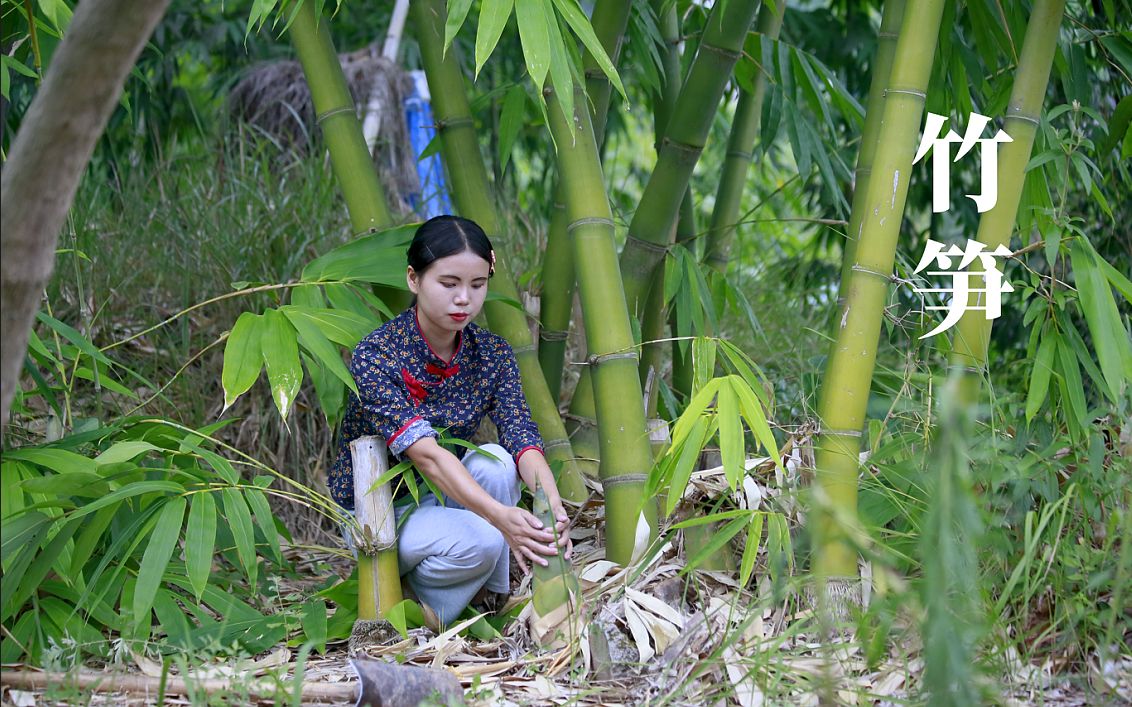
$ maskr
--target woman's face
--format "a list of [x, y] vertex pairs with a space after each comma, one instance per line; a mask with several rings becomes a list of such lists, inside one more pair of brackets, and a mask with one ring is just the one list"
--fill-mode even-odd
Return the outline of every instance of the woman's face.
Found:
[[423, 275], [419, 274], [410, 266], [407, 272], [408, 287], [417, 297], [418, 317], [426, 333], [441, 334], [446, 332], [453, 334], [461, 330], [478, 315], [483, 306], [488, 289], [489, 263], [469, 249], [459, 253], [437, 259], [425, 271]]

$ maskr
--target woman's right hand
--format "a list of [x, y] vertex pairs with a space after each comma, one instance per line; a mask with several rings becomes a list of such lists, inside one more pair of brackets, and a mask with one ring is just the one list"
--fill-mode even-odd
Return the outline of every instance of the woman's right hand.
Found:
[[554, 542], [554, 534], [547, 528], [533, 514], [521, 508], [501, 505], [493, 523], [502, 533], [523, 572], [529, 572], [528, 562], [534, 562], [546, 566], [548, 562], [544, 556], [552, 556], [558, 554], [558, 548]]

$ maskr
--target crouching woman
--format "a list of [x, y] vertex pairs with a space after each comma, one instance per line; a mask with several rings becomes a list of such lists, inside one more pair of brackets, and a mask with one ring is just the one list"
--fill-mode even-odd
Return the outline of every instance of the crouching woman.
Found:
[[[468, 219], [440, 215], [420, 225], [408, 250], [407, 279], [415, 304], [368, 335], [354, 350], [350, 368], [360, 395], [350, 396], [336, 458], [328, 478], [334, 500], [347, 509], [354, 508], [353, 479], [349, 442], [364, 435], [382, 435], [392, 456], [409, 459], [442, 492], [442, 499], [428, 492], [414, 503], [402, 483], [395, 492], [400, 572], [418, 598], [444, 625], [454, 620], [478, 594], [490, 607], [510, 594], [509, 552], [525, 573], [530, 563], [548, 564], [545, 558], [561, 552], [569, 559], [568, 518], [541, 448], [542, 442], [524, 398], [514, 353], [504, 339], [472, 323], [483, 307], [496, 257], [483, 229]], [[486, 415], [499, 430], [499, 444], [481, 447], [487, 454], [471, 451], [460, 458], [437, 443], [438, 430], [469, 441]], [[555, 533], [530, 513], [518, 507], [520, 477], [527, 486], [544, 488], [556, 519]]]

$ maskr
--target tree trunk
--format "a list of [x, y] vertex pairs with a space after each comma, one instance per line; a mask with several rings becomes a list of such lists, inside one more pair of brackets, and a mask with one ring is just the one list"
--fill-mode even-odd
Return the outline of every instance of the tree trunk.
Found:
[[[766, 69], [759, 69], [756, 74], [754, 92], [748, 92], [741, 89], [730, 133], [727, 150], [705, 246], [704, 262], [720, 273], [725, 272], [728, 263], [730, 247], [736, 230], [741, 203], [753, 150], [759, 131], [762, 107], [767, 85]], [[787, 0], [777, 0], [774, 10], [765, 1], [760, 10], [756, 29], [764, 41], [776, 40], [780, 33]]]
[[[501, 241], [501, 231], [469, 106], [459, 65], [454, 54], [443, 55], [446, 8], [441, 0], [418, 0], [411, 5], [441, 141], [441, 150], [446, 165], [456, 209], [459, 213], [477, 222], [489, 236]], [[556, 397], [552, 396], [540, 366], [525, 314], [502, 302], [488, 302], [485, 309], [491, 329], [507, 339], [513, 347], [519, 365], [524, 393], [544, 440], [547, 459], [562, 464], [557, 480], [562, 497], [577, 504], [588, 497], [588, 490], [576, 465], [564, 425], [558, 411]], [[517, 300], [518, 294], [504, 248], [497, 248], [496, 272], [491, 285], [498, 294]]]
[[55, 53], [45, 79], [30, 106], [2, 171], [0, 232], [3, 254], [0, 276], [2, 343], [0, 350], [0, 372], [2, 379], [0, 426], [6, 427], [31, 328], [45, 287], [53, 269], [57, 239], [95, 145], [119, 99], [125, 79], [168, 5], [168, 0], [86, 0], [77, 6], [71, 22]]
[[392, 225], [392, 219], [357, 117], [356, 109], [329, 33], [325, 18], [316, 17], [314, 2], [303, 2], [290, 27], [290, 36], [309, 86], [317, 121], [326, 141], [333, 171], [338, 181], [346, 203], [355, 237]]
[[651, 280], [671, 241], [672, 230], [683, 195], [702, 150], [718, 105], [758, 6], [753, 0], [733, 0], [726, 3], [715, 3], [709, 15], [699, 48], [665, 130], [657, 161], [629, 227], [628, 237], [620, 259], [625, 285], [625, 294], [630, 313], [640, 318]]
[[883, 139], [877, 142], [873, 171], [864, 200], [861, 233], [847, 292], [846, 304], [833, 336], [835, 341], [823, 380], [818, 410], [822, 427], [817, 443], [815, 505], [811, 515], [815, 537], [814, 570], [825, 596], [838, 596], [857, 578], [857, 555], [847, 537], [857, 520], [858, 456], [885, 305], [925, 99], [939, 32], [944, 0], [910, 0], [903, 19], [882, 110]]
[[880, 132], [884, 95], [892, 69], [893, 57], [896, 47], [897, 33], [900, 28], [907, 0], [885, 0], [880, 28], [878, 34], [878, 44], [866, 107], [866, 115], [854, 175], [853, 199], [843, 252], [838, 301], [839, 314], [844, 314], [843, 308], [855, 259], [855, 253], [865, 209], [864, 202], [872, 169], [878, 136]]
[[[553, 211], [548, 232], [548, 242], [543, 262], [539, 359], [549, 387], [557, 401], [560, 390], [565, 348], [573, 305], [576, 281], [571, 242], [565, 230], [564, 194], [560, 183], [556, 181]], [[595, 5], [591, 21], [595, 35], [613, 64], [617, 64], [619, 54], [631, 7], [627, 0], [599, 0]], [[595, 137], [600, 150], [603, 142], [611, 89], [611, 83], [590, 53], [586, 52], [583, 57], [587, 94], [593, 107], [591, 115]]]
[[[1009, 244], [1013, 230], [1036, 131], [1040, 121], [1040, 110], [1045, 95], [1066, 0], [1036, 0], [1027, 29], [1003, 128], [1014, 140], [999, 147], [997, 175], [998, 198], [995, 206], [982, 214], [976, 238], [990, 250]], [[983, 311], [969, 309], [960, 320], [953, 335], [951, 365], [964, 371], [960, 381], [960, 403], [968, 410], [978, 401], [981, 379], [986, 373], [987, 352], [993, 321], [986, 319]], [[977, 294], [971, 293], [968, 305], [979, 305]], [[969, 270], [977, 272], [979, 260]]]
[[554, 93], [547, 90], [550, 127], [558, 148], [559, 177], [565, 185], [568, 227], [573, 243], [583, 310], [599, 435], [601, 465], [600, 470], [605, 495], [606, 515], [607, 558], [625, 565], [631, 560], [639, 519], [648, 524], [650, 541], [656, 534], [655, 504], [645, 503], [644, 488], [652, 461], [636, 369], [637, 357], [613, 238], [614, 226], [584, 93], [576, 92], [573, 132]]

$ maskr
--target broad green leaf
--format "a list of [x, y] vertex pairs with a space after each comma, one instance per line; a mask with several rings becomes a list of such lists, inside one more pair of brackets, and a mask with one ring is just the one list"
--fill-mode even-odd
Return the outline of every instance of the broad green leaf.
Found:
[[352, 350], [358, 342], [374, 330], [378, 324], [372, 318], [344, 309], [313, 309], [291, 305], [279, 308], [293, 323], [300, 318], [307, 321], [319, 330], [330, 341]]
[[[479, 17], [479, 25], [475, 45], [475, 74], [477, 78], [484, 64], [495, 48], [511, 14], [514, 0], [483, 0]], [[527, 2], [534, 2], [538, 0], [527, 0]]]
[[96, 512], [106, 507], [123, 500], [145, 494], [167, 492], [180, 495], [186, 491], [181, 484], [166, 480], [145, 480], [131, 483], [107, 495], [97, 499], [88, 504], [76, 509], [69, 514], [69, 518], [80, 518]]
[[227, 488], [221, 491], [225, 514], [236, 543], [237, 556], [248, 577], [250, 586], [255, 587], [257, 582], [258, 567], [254, 539], [254, 533], [251, 515], [242, 495], [237, 489]]
[[1029, 423], [1040, 409], [1047, 398], [1050, 379], [1054, 363], [1054, 357], [1058, 347], [1059, 336], [1054, 332], [1050, 332], [1043, 336], [1036, 355], [1027, 394], [1025, 414]]
[[26, 479], [21, 484], [26, 492], [66, 498], [73, 496], [100, 496], [109, 492], [109, 486], [105, 478], [95, 473], [87, 472], [69, 472], [60, 474], [54, 474]]
[[625, 101], [629, 102], [620, 78], [609, 56], [598, 39], [589, 20], [582, 11], [576, 0], [554, 0], [554, 6], [608, 79]]
[[225, 344], [221, 379], [224, 392], [224, 404], [226, 409], [232, 405], [238, 397], [247, 391], [256, 382], [263, 364], [261, 342], [265, 321], [264, 316], [245, 311], [237, 320], [231, 331]]
[[678, 448], [674, 443], [672, 449], [679, 449], [679, 454], [674, 461], [670, 478], [666, 502], [666, 516], [671, 514], [682, 496], [698, 460], [706, 439], [706, 435], [709, 425], [707, 418], [698, 415], [692, 427]]
[[357, 281], [387, 285], [394, 288], [407, 289], [405, 274], [405, 256], [406, 248], [420, 224], [409, 223], [360, 237], [334, 249], [310, 262], [304, 269], [301, 280], [305, 282], [338, 282]]
[[239, 473], [235, 468], [230, 460], [213, 451], [199, 447], [194, 450], [224, 481], [231, 485], [237, 485], [241, 479]]
[[[767, 452], [775, 461], [776, 466], [781, 467], [781, 456], [762, 406], [751, 389], [742, 383], [738, 383], [733, 387], [738, 397], [742, 415], [754, 435]], [[742, 381], [737, 376], [736, 381]]]
[[273, 558], [280, 566], [283, 561], [274, 517], [264, 492], [257, 489], [247, 489], [245, 493], [245, 497], [254, 514], [256, 521], [264, 535]]
[[97, 465], [95, 461], [89, 458], [67, 450], [55, 448], [25, 448], [4, 451], [4, 460], [22, 460], [58, 473], [96, 473]]
[[712, 379], [695, 394], [673, 427], [672, 432], [672, 445], [676, 446], [682, 443], [714, 397], [720, 385], [720, 379]]
[[1097, 359], [1114, 403], [1122, 400], [1132, 372], [1124, 370], [1124, 364], [1132, 358], [1127, 350], [1132, 345], [1119, 313], [1107, 279], [1103, 277], [1097, 264], [1099, 260], [1077, 238], [1071, 246], [1071, 260], [1083, 313], [1093, 339]]
[[107, 365], [113, 364], [90, 340], [75, 329], [43, 312], [38, 312], [37, 318], [61, 335], [82, 352], [100, 363]]
[[758, 512], [753, 514], [749, 522], [745, 546], [740, 565], [740, 574], [739, 581], [741, 586], [745, 586], [749, 580], [754, 567], [758, 552], [761, 543], [765, 517], [764, 513]]
[[[571, 60], [553, 9], [549, 0], [539, 0], [548, 23], [547, 27], [550, 56], [550, 74], [555, 95], [565, 116], [575, 116], [575, 96]], [[576, 120], [568, 119], [567, 123], [572, 140], [575, 136]], [[521, 7], [527, 4], [534, 5], [538, 3], [520, 1], [517, 7]], [[541, 103], [541, 93], [539, 93]]]
[[694, 569], [712, 555], [717, 552], [742, 530], [743, 526], [747, 524], [747, 518], [735, 518], [721, 528], [712, 536], [710, 541], [693, 556], [687, 560], [684, 572]]
[[168, 500], [162, 509], [150, 538], [139, 567], [132, 605], [133, 618], [139, 623], [149, 623], [153, 600], [180, 535], [187, 501], [183, 495]]
[[206, 491], [193, 494], [185, 537], [186, 574], [196, 599], [200, 600], [210, 577], [214, 552], [217, 523], [217, 517], [215, 500], [211, 492]]
[[519, 0], [515, 6], [515, 11], [525, 63], [529, 74], [537, 90], [541, 90], [544, 86], [551, 62], [550, 33], [548, 23], [554, 20], [553, 15], [548, 16], [545, 11], [545, 0]]
[[5, 582], [0, 583], [0, 592], [3, 596], [0, 612], [0, 621], [7, 621], [37, 590], [50, 571], [81, 524], [79, 518], [73, 518], [65, 522], [55, 535], [43, 548], [39, 553], [35, 553], [33, 547], [29, 555], [34, 558], [20, 577], [4, 575]]
[[305, 603], [302, 618], [302, 626], [308, 640], [318, 647], [319, 653], [324, 653], [326, 648], [327, 634], [327, 608], [324, 600], [320, 598], [311, 598]]
[[742, 426], [737, 396], [730, 379], [740, 380], [736, 377], [730, 377], [720, 386], [717, 401], [717, 414], [719, 421], [720, 451], [725, 475], [732, 490], [739, 488], [744, 473], [744, 447]]
[[277, 310], [271, 309], [264, 312], [264, 329], [261, 341], [263, 359], [266, 367], [273, 398], [281, 417], [286, 420], [302, 382], [303, 372], [299, 357], [296, 331], [284, 315]]
[[159, 451], [158, 447], [148, 442], [140, 440], [128, 440], [115, 443], [97, 456], [94, 460], [99, 466], [121, 463], [131, 461], [140, 455], [152, 451]]
[[1076, 357], [1069, 345], [1063, 340], [1059, 339], [1057, 348], [1059, 368], [1063, 378], [1064, 391], [1068, 399], [1071, 417], [1077, 424], [1083, 426], [1086, 421], [1087, 410], [1082, 381]]
[[444, 55], [446, 55], [455, 37], [464, 24], [472, 4], [472, 0], [452, 0], [448, 4], [448, 11], [445, 23]]
[[501, 172], [505, 170], [510, 159], [514, 144], [525, 123], [526, 103], [526, 93], [523, 87], [515, 84], [507, 93], [501, 108], [498, 147], [498, 158]]
[[30, 511], [3, 521], [3, 532], [0, 541], [0, 563], [6, 565], [12, 554], [23, 547], [35, 544], [34, 539], [38, 534], [45, 531], [46, 526], [50, 525], [53, 520], [39, 511]]
[[715, 369], [717, 349], [715, 340], [707, 337], [698, 337], [692, 341], [692, 349], [694, 380], [694, 389], [702, 389], [715, 376]]
[[342, 359], [341, 353], [326, 337], [320, 329], [307, 314], [294, 308], [285, 307], [281, 309], [298, 332], [299, 340], [316, 361], [323, 366], [353, 391], [358, 392], [353, 378]]
[[339, 378], [331, 373], [307, 354], [303, 352], [302, 359], [315, 389], [316, 396], [325, 418], [329, 427], [334, 428], [340, 420], [344, 409], [344, 403], [343, 394], [346, 388]]

